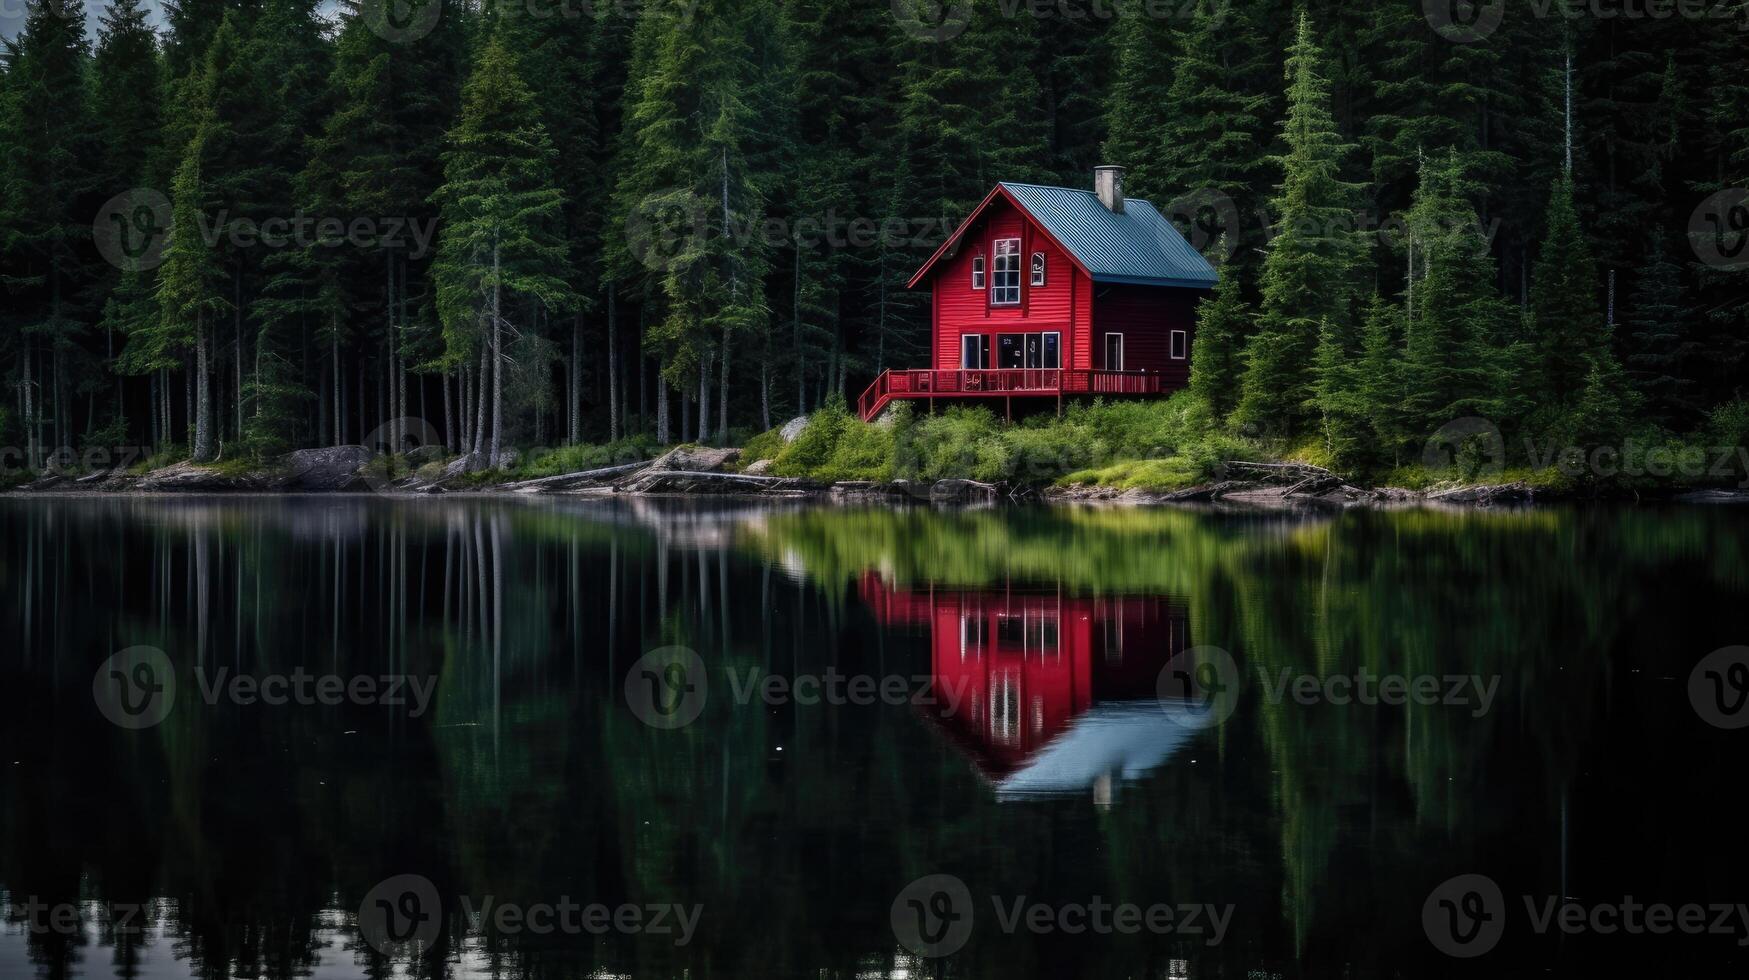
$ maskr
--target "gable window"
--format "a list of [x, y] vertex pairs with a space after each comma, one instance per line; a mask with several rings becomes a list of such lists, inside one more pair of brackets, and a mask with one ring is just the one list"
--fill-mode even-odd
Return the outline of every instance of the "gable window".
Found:
[[994, 261], [990, 298], [990, 303], [995, 306], [1018, 305], [1020, 301], [1020, 243], [1018, 239], [997, 240], [993, 243]]
[[974, 256], [971, 265], [971, 287], [975, 290], [983, 290], [985, 286], [985, 260], [983, 256]]
[[1187, 355], [1187, 332], [1183, 330], [1171, 330], [1170, 335], [1170, 358], [1184, 360]]
[[1046, 257], [1044, 252], [1034, 252], [1031, 258], [1031, 277], [1030, 284], [1035, 287], [1042, 287], [1046, 285]]

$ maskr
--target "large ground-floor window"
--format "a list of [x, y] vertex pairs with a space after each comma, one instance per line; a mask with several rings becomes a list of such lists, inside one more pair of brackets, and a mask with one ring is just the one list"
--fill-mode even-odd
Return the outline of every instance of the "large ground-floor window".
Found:
[[1061, 368], [1061, 333], [1053, 332], [1002, 334], [998, 336], [999, 366], [1003, 368]]

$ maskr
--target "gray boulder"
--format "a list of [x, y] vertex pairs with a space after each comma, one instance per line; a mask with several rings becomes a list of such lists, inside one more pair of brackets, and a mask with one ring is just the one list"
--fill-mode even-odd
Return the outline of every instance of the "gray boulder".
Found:
[[794, 442], [799, 436], [808, 422], [807, 416], [798, 416], [785, 423], [779, 430], [781, 438], [786, 444]]
[[648, 469], [655, 471], [720, 472], [740, 457], [740, 448], [716, 448], [697, 446], [681, 446], [671, 450], [651, 463]]

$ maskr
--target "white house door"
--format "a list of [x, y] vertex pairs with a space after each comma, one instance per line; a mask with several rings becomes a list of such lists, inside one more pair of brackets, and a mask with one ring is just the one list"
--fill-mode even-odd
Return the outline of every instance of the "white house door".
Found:
[[1118, 371], [1124, 370], [1124, 336], [1120, 333], [1106, 333], [1105, 338], [1105, 352], [1104, 369]]
[[988, 335], [967, 334], [962, 336], [962, 368], [968, 370], [988, 369], [990, 365], [990, 339]]

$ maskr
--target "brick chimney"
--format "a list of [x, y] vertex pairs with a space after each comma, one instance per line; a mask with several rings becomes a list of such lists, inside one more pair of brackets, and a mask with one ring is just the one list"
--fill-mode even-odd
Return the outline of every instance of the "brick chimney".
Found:
[[1124, 210], [1123, 167], [1112, 165], [1103, 165], [1094, 167], [1094, 190], [1101, 203], [1113, 213], [1122, 214]]

